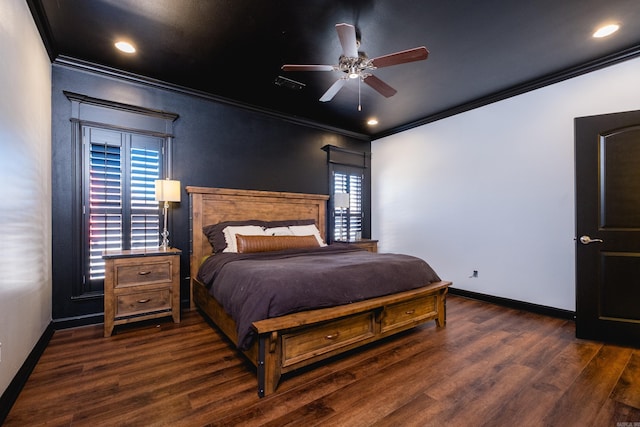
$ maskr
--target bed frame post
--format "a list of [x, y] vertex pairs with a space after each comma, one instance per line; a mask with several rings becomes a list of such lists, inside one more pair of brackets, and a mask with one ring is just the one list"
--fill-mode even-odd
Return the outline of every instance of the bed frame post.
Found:
[[275, 392], [281, 376], [279, 356], [280, 352], [279, 338], [277, 332], [273, 332], [259, 335], [258, 340], [257, 381], [258, 379], [258, 393], [259, 397], [263, 397]]
[[266, 343], [264, 337], [260, 337], [258, 343], [258, 351], [257, 370], [258, 392], [258, 397], [265, 397], [265, 351]]
[[198, 193], [193, 193], [190, 191], [190, 187], [186, 187], [189, 194], [190, 213], [189, 211], [190, 242], [190, 256], [189, 260], [190, 264], [190, 284], [189, 288], [190, 298], [190, 310], [195, 310], [196, 308], [194, 300], [193, 283], [196, 277], [197, 273], [203, 254], [201, 249], [202, 245], [202, 241], [204, 237], [202, 231], [202, 201], [203, 195]]
[[438, 327], [444, 327], [446, 324], [446, 295], [448, 291], [448, 287], [446, 287], [440, 291], [437, 298], [437, 302], [438, 308], [437, 306], [438, 315], [435, 320]]

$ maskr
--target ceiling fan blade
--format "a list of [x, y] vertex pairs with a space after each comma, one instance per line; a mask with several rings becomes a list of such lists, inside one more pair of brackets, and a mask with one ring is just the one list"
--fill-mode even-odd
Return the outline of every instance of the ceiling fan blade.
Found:
[[335, 66], [329, 65], [303, 65], [289, 64], [285, 64], [280, 68], [284, 71], [333, 71]]
[[427, 59], [429, 52], [424, 46], [421, 47], [407, 50], [386, 55], [371, 59], [371, 63], [377, 68], [380, 68], [399, 64]]
[[368, 77], [364, 78], [364, 82], [384, 96], [388, 98], [396, 94], [398, 90], [396, 90], [378, 78], [373, 75], [369, 75]]
[[341, 78], [334, 83], [323, 95], [319, 100], [322, 102], [327, 102], [331, 100], [344, 85], [346, 83], [346, 79], [345, 78]]
[[343, 55], [348, 57], [358, 58], [358, 50], [356, 34], [355, 27], [348, 24], [343, 23], [335, 25], [338, 35], [343, 51]]

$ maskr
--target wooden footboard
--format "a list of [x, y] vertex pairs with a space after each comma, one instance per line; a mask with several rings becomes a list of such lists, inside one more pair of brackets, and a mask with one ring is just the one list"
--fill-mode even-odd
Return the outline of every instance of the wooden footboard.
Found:
[[[257, 368], [258, 394], [262, 397], [274, 392], [283, 374], [392, 335], [432, 320], [440, 327], [446, 323], [445, 298], [450, 282], [434, 282], [422, 288], [336, 307], [306, 311], [252, 323], [259, 337], [252, 348], [244, 353]], [[237, 339], [235, 324], [215, 299], [209, 296], [204, 286], [196, 281], [194, 288], [195, 304], [235, 343]]]

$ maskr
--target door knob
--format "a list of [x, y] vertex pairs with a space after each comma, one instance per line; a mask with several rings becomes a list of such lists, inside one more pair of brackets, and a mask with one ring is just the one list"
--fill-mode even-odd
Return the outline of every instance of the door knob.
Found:
[[585, 245], [596, 242], [603, 242], [603, 240], [601, 239], [593, 239], [586, 235], [584, 235], [579, 238], [580, 242]]

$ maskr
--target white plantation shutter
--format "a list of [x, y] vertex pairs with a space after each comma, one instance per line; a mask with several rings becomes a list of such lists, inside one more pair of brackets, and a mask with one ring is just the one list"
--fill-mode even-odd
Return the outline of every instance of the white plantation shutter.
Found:
[[[343, 241], [348, 240], [348, 209], [334, 206], [334, 232], [333, 241]], [[343, 173], [334, 172], [333, 177], [333, 194], [340, 193], [348, 193], [347, 189], [348, 185], [348, 176]]]
[[160, 212], [158, 203], [155, 199], [154, 181], [162, 176], [164, 139], [152, 136], [142, 135], [92, 127], [83, 127], [86, 148], [85, 155], [88, 160], [86, 182], [89, 191], [85, 191], [84, 212], [86, 220], [84, 291], [88, 292], [102, 289], [104, 277], [104, 261], [101, 256], [104, 250], [113, 249], [149, 248], [159, 247]]
[[362, 237], [362, 229], [363, 207], [362, 201], [363, 199], [362, 189], [363, 181], [363, 174], [351, 174], [349, 177], [349, 192], [350, 196], [349, 219], [349, 240], [354, 240]]
[[89, 229], [89, 280], [104, 279], [104, 263], [102, 259], [102, 252], [107, 249], [122, 249], [122, 194], [121, 149], [119, 145], [111, 145], [106, 141], [90, 143], [89, 162]]
[[[161, 161], [161, 150], [153, 147], [131, 147], [131, 171], [130, 175], [131, 213], [130, 218], [131, 226], [131, 248], [151, 248], [159, 246], [159, 229], [160, 219], [158, 203], [155, 199], [155, 180], [160, 179]], [[134, 137], [134, 145], [136, 140]]]

